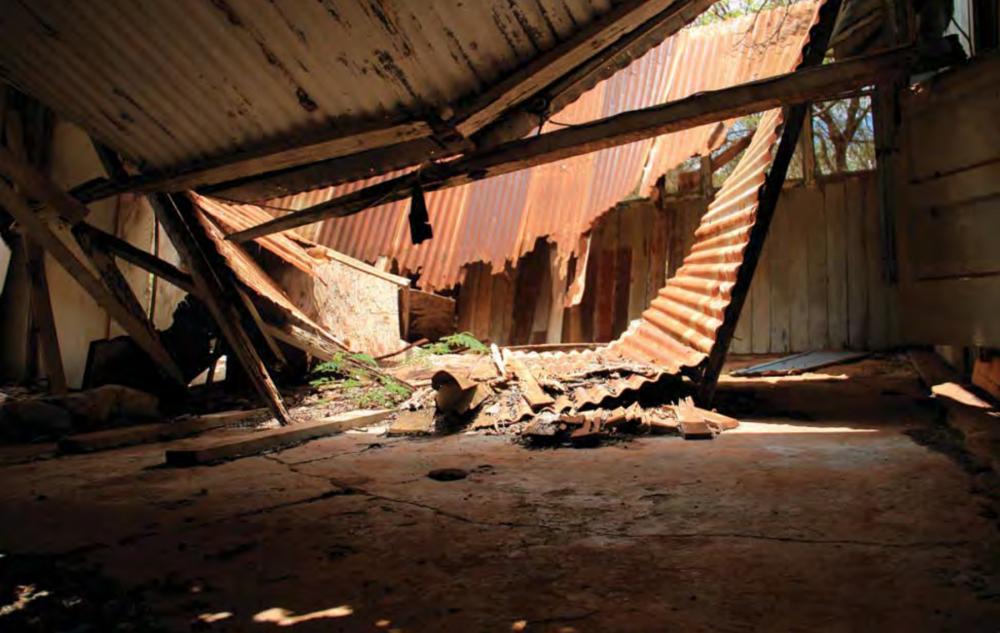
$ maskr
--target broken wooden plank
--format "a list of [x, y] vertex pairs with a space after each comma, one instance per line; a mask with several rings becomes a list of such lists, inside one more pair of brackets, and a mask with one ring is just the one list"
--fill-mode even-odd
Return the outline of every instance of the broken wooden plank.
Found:
[[[460, 185], [664, 134], [733, 118], [789, 104], [800, 104], [829, 97], [870, 84], [885, 75], [910, 66], [918, 57], [918, 48], [903, 47], [884, 52], [825, 65], [800, 69], [793, 72], [724, 89], [704, 92], [654, 107], [627, 112], [588, 123], [508, 143], [452, 161], [435, 165], [411, 174], [388, 180], [229, 235], [228, 239], [241, 242], [333, 217], [345, 217], [369, 208], [375, 203], [387, 203], [408, 197], [414, 184], [418, 184], [427, 192]], [[934, 59], [934, 64], [941, 65], [952, 60], [948, 55]]]
[[554, 405], [555, 400], [544, 391], [528, 368], [518, 359], [507, 353], [505, 360], [506, 367], [513, 372], [519, 381], [523, 397], [532, 409], [536, 411], [540, 409]]
[[148, 198], [157, 218], [167, 233], [190, 272], [198, 291], [197, 295], [205, 304], [257, 393], [267, 404], [280, 424], [287, 425], [291, 421], [280, 394], [243, 326], [243, 312], [236, 307], [240, 300], [236, 294], [237, 284], [230, 270], [216, 258], [211, 260], [213, 246], [194, 214], [190, 199], [185, 196], [172, 196], [164, 194], [154, 194]]
[[311, 440], [357, 428], [368, 426], [383, 420], [392, 413], [387, 410], [358, 410], [337, 415], [317, 421], [297, 424], [290, 427], [247, 433], [234, 438], [216, 439], [201, 445], [167, 450], [165, 455], [166, 464], [172, 466], [193, 466], [248, 456], [279, 449]]
[[433, 432], [435, 428], [434, 413], [434, 408], [427, 407], [412, 411], [406, 410], [400, 411], [397, 417], [388, 428], [387, 435], [391, 437], [402, 436], [423, 435], [427, 435]]
[[266, 328], [266, 324], [256, 306], [246, 291], [238, 287], [237, 292], [239, 296], [251, 317], [258, 328], [268, 348], [277, 362], [281, 365], [287, 366], [288, 362], [284, 354], [273, 337]]
[[74, 435], [61, 439], [58, 444], [59, 450], [64, 453], [86, 453], [139, 444], [166, 441], [194, 435], [258, 415], [268, 413], [266, 407], [248, 410], [230, 411], [187, 418], [167, 423], [146, 424]]
[[4, 183], [0, 181], [0, 202], [25, 230], [77, 282], [132, 338], [173, 380], [183, 385], [183, 376], [157, 339], [152, 338], [145, 323], [126, 309], [104, 285], [29, 206], [25, 200]]

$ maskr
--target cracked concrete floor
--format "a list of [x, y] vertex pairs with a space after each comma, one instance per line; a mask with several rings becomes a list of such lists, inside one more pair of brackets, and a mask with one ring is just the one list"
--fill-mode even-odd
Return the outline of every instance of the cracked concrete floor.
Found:
[[[726, 382], [719, 406], [749, 422], [714, 441], [688, 442], [672, 437], [650, 437], [590, 450], [525, 450], [505, 438], [465, 435], [414, 441], [348, 433], [272, 454], [213, 466], [185, 469], [160, 469], [164, 444], [92, 454], [0, 467], [0, 546], [6, 553], [50, 556], [62, 564], [95, 570], [140, 596], [164, 630], [265, 631], [291, 626], [294, 631], [791, 631], [995, 631], [1000, 629], [1000, 537], [995, 508], [976, 477], [945, 452], [919, 444], [910, 436], [934, 427], [936, 412], [922, 397], [915, 375], [891, 361], [873, 360], [802, 379]], [[427, 471], [447, 466], [470, 470], [465, 480], [441, 482], [426, 478]]]

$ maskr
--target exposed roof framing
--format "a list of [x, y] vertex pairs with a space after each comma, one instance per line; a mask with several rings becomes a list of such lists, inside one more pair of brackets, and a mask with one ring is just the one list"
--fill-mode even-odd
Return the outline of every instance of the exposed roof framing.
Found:
[[[0, 73], [139, 167], [139, 176], [76, 190], [81, 200], [93, 200], [124, 190], [169, 191], [243, 179], [258, 174], [293, 170], [290, 184], [271, 185], [273, 195], [330, 183], [294, 172], [296, 167], [343, 158], [357, 170], [345, 177], [371, 175], [373, 169], [386, 170], [469, 149], [468, 139], [488, 125], [501, 123], [512, 108], [571, 101], [605, 74], [692, 19], [711, 3], [707, 0], [539, 0], [533, 2], [434, 0], [416, 3], [399, 0], [325, 0], [309, 3], [276, 3], [263, 0], [216, 0], [204, 3], [95, 3], [82, 0], [40, 0], [11, 3], [0, 16]], [[523, 135], [525, 123], [504, 129]], [[344, 174], [344, 164], [326, 165]]]
[[[289, 214], [230, 236], [234, 241], [244, 241], [332, 217], [351, 215], [372, 206], [408, 197], [413, 186], [419, 184], [424, 190], [437, 190], [507, 173], [626, 143], [786, 105], [822, 99], [877, 82], [879, 78], [894, 75], [910, 67], [921, 54], [912, 46], [798, 71], [724, 89], [706, 92], [658, 106], [628, 112], [596, 121], [501, 145], [493, 149], [470, 154], [466, 157], [382, 182], [301, 211]], [[954, 59], [937, 59], [940, 64]]]

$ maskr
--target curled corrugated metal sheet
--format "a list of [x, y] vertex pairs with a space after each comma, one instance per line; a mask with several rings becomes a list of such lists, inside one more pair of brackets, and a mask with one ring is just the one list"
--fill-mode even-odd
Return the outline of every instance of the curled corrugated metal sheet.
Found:
[[[419, 274], [418, 286], [426, 290], [448, 288], [460, 282], [463, 266], [476, 262], [486, 262], [497, 272], [533, 248], [539, 237], [555, 243], [565, 263], [579, 246], [580, 238], [604, 212], [632, 194], [646, 194], [659, 176], [691, 156], [712, 150], [725, 140], [718, 125], [710, 125], [579, 156], [459, 187], [427, 194], [427, 203], [435, 237], [417, 247], [410, 244], [407, 224], [408, 200], [382, 206], [349, 217], [327, 220], [305, 234], [353, 257], [372, 261], [381, 254], [395, 259], [404, 274]], [[696, 92], [720, 88], [790, 71], [794, 64], [815, 11], [815, 4], [807, 2], [753, 16], [686, 30], [664, 41], [625, 69], [594, 87], [544, 125], [542, 132], [683, 98]], [[299, 210], [387, 179], [392, 174], [270, 201], [272, 206]]]
[[269, 0], [220, 0], [202, 1], [136, 0], [117, 2], [82, 0], [3, 1], [0, 13], [0, 76], [28, 92], [140, 165], [159, 168], [176, 167], [332, 127], [346, 129], [360, 121], [373, 122], [423, 116], [476, 94], [611, 10], [615, 0], [535, 0], [531, 2], [431, 0], [320, 0], [284, 2]]
[[[192, 193], [190, 198], [204, 213], [210, 216], [227, 232], [235, 232], [270, 219], [272, 217], [259, 206], [224, 203]], [[314, 274], [315, 259], [306, 252], [305, 247], [309, 244], [294, 238], [294, 232], [285, 232], [257, 238], [256, 242], [285, 261], [308, 274]]]
[[[695, 232], [695, 241], [681, 266], [660, 291], [647, 310], [616, 341], [596, 350], [560, 355], [542, 353], [526, 355], [526, 361], [539, 368], [560, 366], [564, 372], [599, 362], [631, 361], [653, 367], [667, 374], [674, 374], [701, 364], [717, 344], [716, 336], [722, 324], [757, 215], [762, 187], [772, 163], [772, 156], [783, 120], [783, 110], [774, 108], [763, 114], [751, 143], [707, 210]], [[788, 71], [800, 63], [807, 37], [799, 41], [796, 55], [785, 53]], [[819, 6], [812, 9], [809, 26], [815, 23]], [[636, 388], [660, 376], [638, 380]]]

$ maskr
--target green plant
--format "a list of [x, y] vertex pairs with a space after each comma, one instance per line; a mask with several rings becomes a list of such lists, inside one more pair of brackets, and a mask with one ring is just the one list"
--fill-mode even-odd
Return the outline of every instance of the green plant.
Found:
[[436, 342], [417, 348], [415, 356], [420, 357], [456, 353], [466, 350], [472, 353], [479, 354], [484, 354], [489, 352], [489, 348], [469, 332], [461, 332], [443, 337]]

